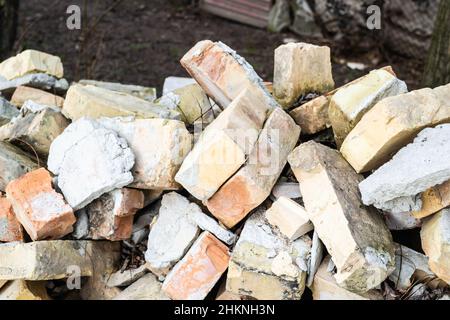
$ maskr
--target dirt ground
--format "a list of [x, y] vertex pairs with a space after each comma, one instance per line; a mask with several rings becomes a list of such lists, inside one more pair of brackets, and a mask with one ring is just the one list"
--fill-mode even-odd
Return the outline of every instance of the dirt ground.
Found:
[[[385, 53], [381, 54], [376, 50], [361, 57], [347, 56], [340, 56], [341, 49], [323, 39], [307, 39], [288, 32], [277, 34], [236, 23], [202, 12], [197, 7], [176, 5], [166, 0], [31, 0], [21, 1], [20, 9], [18, 38], [14, 50], [19, 51], [30, 48], [46, 51], [60, 56], [63, 60], [66, 78], [70, 81], [87, 78], [157, 87], [160, 94], [165, 76], [187, 76], [179, 63], [180, 57], [198, 41], [204, 39], [219, 40], [227, 44], [248, 60], [264, 80], [271, 81], [273, 70], [273, 50], [288, 38], [320, 44], [327, 44], [332, 48], [334, 76], [337, 86], [347, 82], [374, 68], [391, 64], [400, 78], [405, 80], [411, 89], [417, 88], [422, 66], [421, 61], [412, 61]], [[66, 27], [67, 7], [71, 4], [79, 4], [82, 8], [84, 2], [88, 3], [82, 13], [82, 30], [70, 30]], [[369, 67], [363, 71], [349, 69], [345, 63], [349, 61], [364, 62]]]

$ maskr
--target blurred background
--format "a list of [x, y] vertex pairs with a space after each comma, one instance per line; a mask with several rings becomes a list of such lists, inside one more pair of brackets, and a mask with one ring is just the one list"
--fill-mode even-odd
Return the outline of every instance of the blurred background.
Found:
[[[199, 40], [206, 39], [224, 42], [246, 58], [265, 81], [271, 81], [273, 70], [273, 50], [285, 42], [300, 41], [331, 46], [332, 52], [334, 77], [337, 85], [341, 85], [377, 67], [392, 65], [399, 78], [406, 81], [410, 89], [417, 89], [424, 81], [424, 72], [438, 13], [444, 6], [439, 9], [439, 0], [203, 0], [0, 0], [1, 33], [0, 38], [0, 53], [3, 58], [29, 48], [45, 51], [62, 57], [65, 69], [65, 76], [70, 82], [85, 78], [157, 87], [159, 94], [165, 78], [169, 76], [187, 76], [179, 63], [180, 58]], [[66, 25], [68, 6], [76, 4], [81, 8], [81, 30], [69, 30]], [[375, 4], [380, 10], [380, 29], [369, 30], [367, 23], [370, 16], [366, 8]], [[440, 0], [447, 3], [447, 8], [450, 0]]]

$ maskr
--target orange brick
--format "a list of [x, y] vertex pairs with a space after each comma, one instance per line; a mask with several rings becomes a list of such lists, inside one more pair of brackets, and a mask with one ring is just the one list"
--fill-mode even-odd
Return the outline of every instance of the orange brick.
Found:
[[17, 219], [15, 215], [10, 202], [4, 197], [0, 196], [0, 242], [4, 242], [23, 241], [23, 230], [21, 225]]
[[91, 239], [107, 239], [112, 241], [125, 240], [131, 237], [134, 215], [139, 209], [144, 208], [144, 194], [139, 190], [127, 188], [121, 188], [105, 194], [87, 206], [87, 212], [89, 216], [90, 228], [89, 234]]
[[217, 282], [225, 270], [227, 269], [230, 256], [227, 247], [210, 233], [206, 231], [202, 233], [182, 260], [178, 262], [168, 275], [163, 284], [162, 289], [172, 300], [200, 300], [204, 299]]
[[46, 169], [41, 168], [28, 173], [17, 179], [12, 181], [7, 185], [6, 190], [7, 197], [11, 204], [18, 219], [33, 240], [52, 239], [58, 239], [71, 232], [76, 219], [72, 209], [64, 200], [62, 196], [53, 189], [51, 176]]

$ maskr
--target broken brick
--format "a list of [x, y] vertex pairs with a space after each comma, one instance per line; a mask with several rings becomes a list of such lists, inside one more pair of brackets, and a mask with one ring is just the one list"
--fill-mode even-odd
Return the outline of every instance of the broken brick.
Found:
[[174, 300], [200, 300], [204, 299], [228, 267], [229, 257], [229, 253], [228, 248], [210, 233], [205, 230], [199, 237], [181, 261], [179, 261], [167, 276], [162, 287], [162, 291]]
[[324, 93], [334, 88], [334, 84], [331, 65], [330, 48], [326, 46], [318, 46], [306, 43], [290, 43], [279, 46], [275, 51], [274, 58], [274, 79], [273, 83], [274, 95], [279, 103], [284, 107], [287, 108], [293, 105], [301, 95], [311, 92]]
[[370, 109], [347, 136], [341, 146], [340, 151], [344, 157], [358, 173], [370, 171], [377, 168], [390, 159], [392, 155], [404, 146], [412, 141], [419, 132], [426, 127], [436, 125], [450, 120], [450, 84], [432, 89], [426, 88], [383, 99]]
[[250, 154], [246, 164], [213, 195], [206, 203], [208, 208], [212, 214], [228, 227], [231, 228], [244, 218], [249, 212], [261, 204], [270, 194], [272, 189], [279, 177], [287, 161], [287, 157], [296, 144], [300, 133], [300, 129], [290, 117], [281, 108], [277, 108], [271, 114], [264, 125], [254, 148]]
[[62, 196], [53, 189], [52, 184], [52, 179], [48, 171], [43, 168], [41, 168], [28, 173], [17, 179], [10, 182], [6, 188], [7, 198], [11, 203], [17, 218], [33, 240], [52, 239], [58, 239], [69, 233], [73, 230], [72, 226], [76, 220], [71, 207], [67, 205]]

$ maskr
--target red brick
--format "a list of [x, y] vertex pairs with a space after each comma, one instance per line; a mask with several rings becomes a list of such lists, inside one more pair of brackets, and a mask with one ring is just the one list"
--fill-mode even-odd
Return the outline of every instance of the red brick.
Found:
[[228, 266], [229, 258], [229, 252], [227, 247], [209, 232], [203, 232], [193, 245], [182, 260], [178, 262], [166, 278], [162, 288], [165, 293], [173, 300], [201, 300], [205, 298], [209, 292], [214, 286]]
[[12, 181], [7, 185], [6, 190], [7, 198], [11, 203], [17, 218], [33, 240], [52, 239], [58, 239], [73, 231], [72, 226], [76, 220], [71, 207], [64, 201], [63, 196], [55, 191], [52, 186], [52, 180], [48, 170], [41, 168], [28, 173], [17, 179]]

